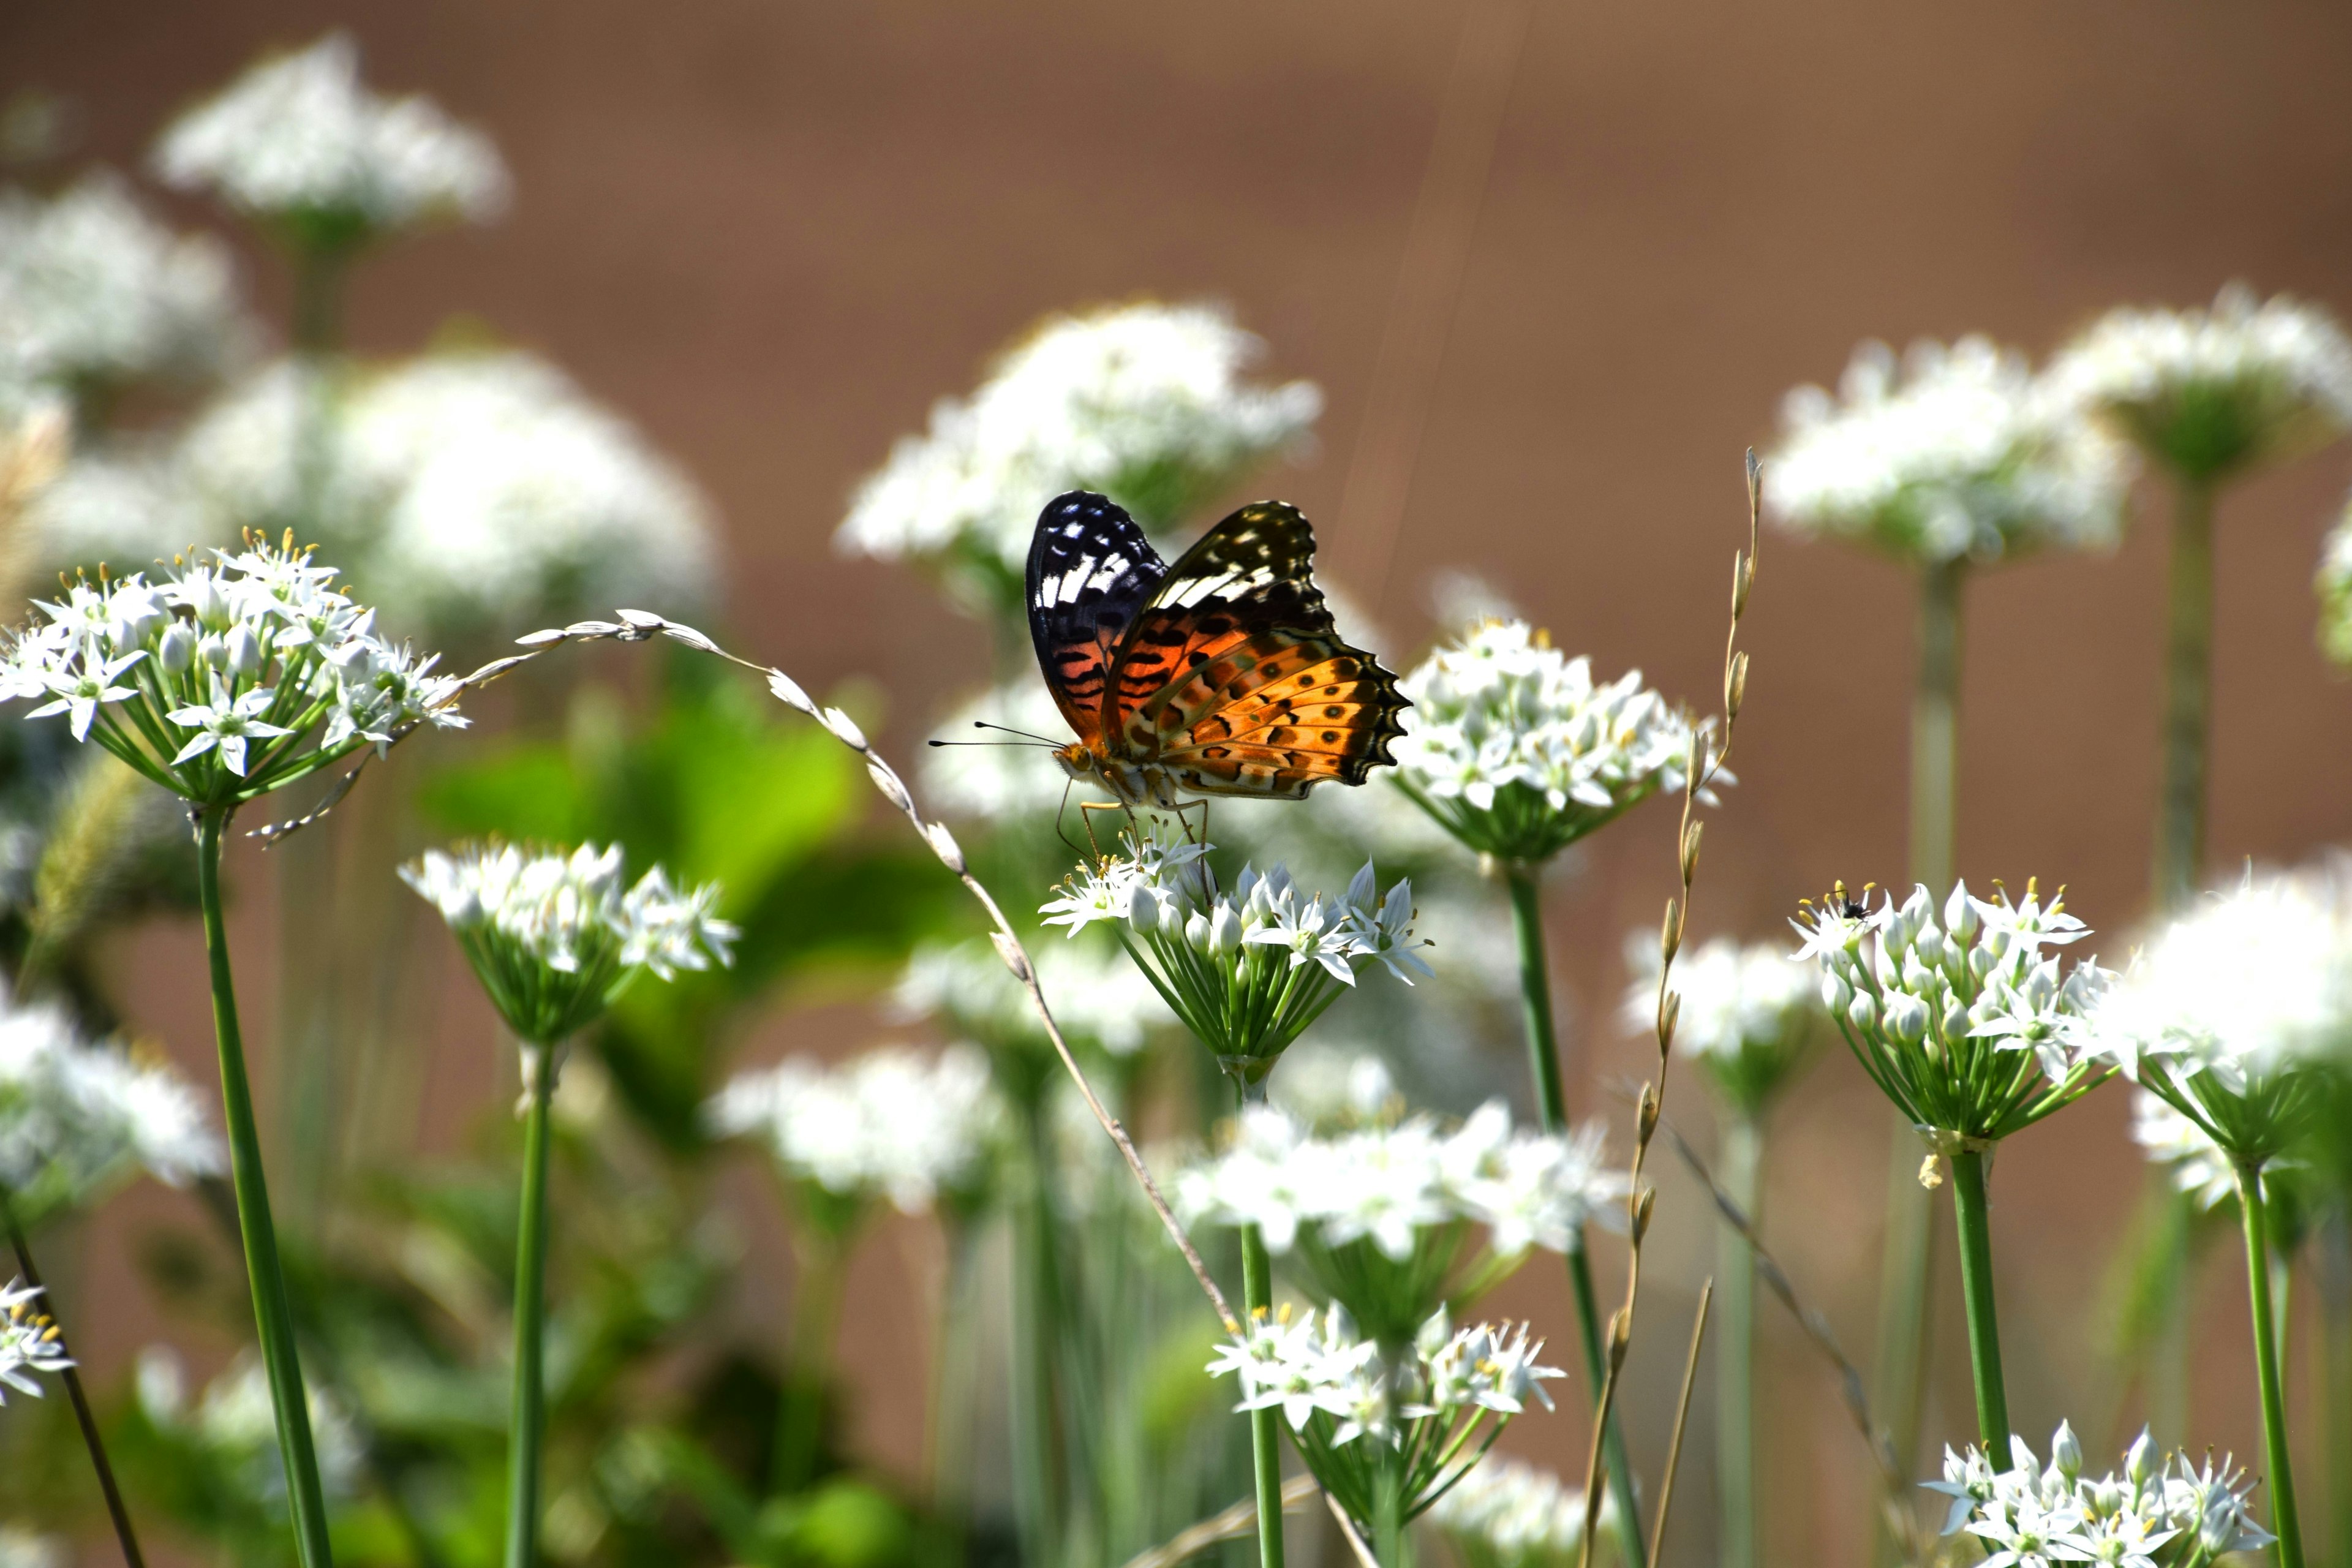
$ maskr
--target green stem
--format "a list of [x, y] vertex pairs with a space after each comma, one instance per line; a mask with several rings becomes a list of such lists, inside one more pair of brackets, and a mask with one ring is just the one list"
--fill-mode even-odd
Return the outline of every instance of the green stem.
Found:
[[1016, 1517], [1025, 1561], [1048, 1568], [1059, 1568], [1063, 1542], [1062, 1476], [1059, 1404], [1055, 1371], [1062, 1322], [1061, 1282], [1051, 1192], [1051, 1144], [1041, 1081], [1015, 1096], [1028, 1154], [1027, 1183], [1013, 1215], [1016, 1272], [1011, 1453]]
[[[1569, 1125], [1555, 1032], [1537, 868], [1514, 862], [1506, 871], [1518, 951], [1523, 1013], [1533, 1079], [1545, 1132], [1557, 1136], [1567, 1135]], [[1598, 1309], [1581, 1232], [1572, 1237], [1567, 1260], [1590, 1387], [1597, 1409], [1605, 1373]], [[1630, 1463], [1620, 1422], [1612, 1411], [1604, 1437], [1605, 1460], [1629, 1563], [1638, 1568], [1647, 1561]]]
[[[1259, 1549], [1262, 1568], [1283, 1568], [1285, 1556], [1279, 1426], [1280, 1412], [1271, 1405], [1250, 1412]], [[1244, 1307], [1254, 1322], [1272, 1310], [1270, 1263], [1259, 1228], [1253, 1224], [1241, 1228]]]
[[[1757, 1559], [1758, 1525], [1754, 1443], [1755, 1271], [1749, 1240], [1727, 1223], [1718, 1225], [1717, 1298], [1722, 1314], [1717, 1339], [1718, 1484], [1721, 1515], [1717, 1568], [1754, 1568]], [[1750, 1110], [1734, 1110], [1726, 1121], [1720, 1174], [1726, 1192], [1749, 1218], [1751, 1226], [1761, 1226], [1760, 1196], [1763, 1135], [1759, 1120]]]
[[[1921, 1145], [1911, 1123], [1897, 1114], [1891, 1126], [1879, 1306], [1873, 1373], [1872, 1407], [1882, 1412], [1902, 1475], [1916, 1475], [1926, 1388], [1935, 1254], [1934, 1211], [1929, 1192], [1919, 1184]], [[1872, 1513], [1878, 1568], [1891, 1568], [1904, 1561], [1905, 1545], [1891, 1532], [1884, 1507], [1874, 1507]]]
[[2312, 1256], [2321, 1316], [2320, 1331], [2316, 1338], [2323, 1363], [2315, 1381], [2322, 1398], [2324, 1447], [2333, 1541], [2332, 1563], [2352, 1566], [2352, 1221], [2339, 1209], [2321, 1220]]
[[2252, 1323], [2263, 1427], [2264, 1446], [2280, 1568], [2303, 1568], [2304, 1558], [2291, 1463], [2272, 1289], [2265, 1203], [2260, 1165], [2242, 1163], [2236, 1170], [2246, 1248]]
[[257, 1130], [246, 1066], [226, 931], [220, 871], [227, 812], [214, 806], [197, 816], [198, 889], [205, 929], [233, 1185], [261, 1353], [273, 1403], [298, 1552], [302, 1568], [331, 1568], [331, 1549], [289, 1300], [268, 1197]]
[[2153, 864], [2152, 899], [2159, 910], [2179, 907], [2193, 894], [2200, 878], [2202, 858], [2210, 725], [2213, 603], [2213, 491], [2210, 480], [2181, 478], [2176, 487], [2171, 552], [2161, 742], [2161, 777]]
[[790, 1496], [805, 1489], [815, 1479], [823, 1454], [825, 1407], [845, 1281], [850, 1231], [839, 1227], [856, 1223], [835, 1215], [811, 1212], [800, 1237], [792, 1318], [771, 1464], [770, 1489], [772, 1496]]
[[1392, 1461], [1383, 1467], [1384, 1472], [1375, 1488], [1372, 1551], [1379, 1568], [1411, 1568], [1410, 1542], [1403, 1518], [1402, 1479]]
[[524, 1047], [529, 1091], [513, 1305], [514, 1332], [505, 1568], [532, 1568], [537, 1560], [544, 1423], [544, 1335], [550, 1106], [556, 1069], [554, 1046]]
[[[138, 1541], [76, 1363], [68, 1361], [59, 1373], [93, 1467], [127, 1568], [145, 1568]], [[16, 1215], [4, 1194], [0, 1194], [0, 1208], [24, 1284], [43, 1292], [42, 1307], [55, 1321], [57, 1303], [47, 1298], [45, 1286]], [[59, 1328], [58, 1348], [68, 1356], [72, 1353]]]
[[1927, 885], [1940, 898], [1955, 876], [1963, 595], [1967, 574], [1965, 559], [1927, 565], [1922, 571], [1918, 629], [1918, 665], [1912, 715], [1910, 828], [1910, 870], [1913, 880]]
[[1950, 1157], [1960, 1268], [1981, 1445], [1998, 1469], [2010, 1468], [2011, 1430], [2006, 1404], [1994, 1293], [1983, 1152], [1964, 1148]]

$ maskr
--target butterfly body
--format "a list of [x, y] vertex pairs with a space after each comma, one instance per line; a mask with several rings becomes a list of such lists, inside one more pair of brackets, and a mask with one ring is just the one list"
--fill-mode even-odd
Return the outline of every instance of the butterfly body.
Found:
[[1405, 703], [1392, 676], [1370, 654], [1344, 643], [1311, 576], [1312, 531], [1304, 516], [1283, 502], [1245, 505], [1214, 527], [1169, 567], [1124, 510], [1096, 493], [1074, 490], [1046, 505], [1034, 534], [1026, 583], [1033, 638], [1049, 689], [1078, 739], [1055, 754], [1069, 777], [1100, 785], [1127, 805], [1175, 805], [1182, 794], [1299, 800], [1324, 779], [1360, 784], [1388, 755]]

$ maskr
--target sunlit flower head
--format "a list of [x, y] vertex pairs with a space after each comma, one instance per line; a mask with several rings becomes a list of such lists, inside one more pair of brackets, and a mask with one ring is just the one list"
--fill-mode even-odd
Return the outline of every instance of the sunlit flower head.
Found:
[[905, 1214], [921, 1214], [941, 1205], [953, 1214], [971, 1214], [988, 1187], [1010, 1121], [993, 1086], [985, 1053], [969, 1045], [956, 1045], [934, 1055], [900, 1048], [877, 1048], [833, 1068], [803, 1058], [736, 1077], [705, 1109], [705, 1122], [715, 1135], [754, 1139], [793, 1177], [823, 1191], [835, 1212], [850, 1218], [870, 1199], [885, 1199]]
[[140, 383], [194, 384], [226, 370], [246, 348], [250, 331], [242, 315], [226, 247], [210, 236], [175, 234], [143, 212], [121, 177], [101, 170], [45, 201], [18, 192], [0, 193], [0, 414], [13, 413], [44, 390], [88, 400]]
[[1216, 307], [1148, 302], [1050, 319], [1003, 355], [971, 396], [938, 403], [925, 435], [905, 438], [859, 489], [837, 536], [844, 550], [884, 559], [917, 561], [941, 571], [974, 606], [1016, 612], [1037, 508], [1045, 498], [1083, 488], [1110, 494], [1149, 526], [1164, 527], [1267, 458], [1304, 441], [1321, 408], [1321, 394], [1309, 383], [1262, 385], [1246, 378], [1265, 346]]
[[41, 1534], [16, 1525], [0, 1525], [0, 1568], [69, 1568], [70, 1557], [67, 1542], [60, 1537]]
[[0, 1289], [0, 1404], [5, 1404], [6, 1389], [40, 1398], [45, 1392], [34, 1374], [54, 1374], [76, 1364], [65, 1352], [60, 1331], [39, 1304], [40, 1288], [26, 1286], [19, 1278]]
[[433, 849], [399, 871], [403, 879], [439, 910], [509, 1028], [527, 1045], [556, 1046], [589, 1025], [640, 969], [669, 980], [680, 970], [701, 970], [729, 963], [736, 927], [715, 915], [720, 890], [715, 883], [682, 891], [656, 866], [632, 885], [624, 880], [621, 848], [584, 845], [570, 851], [543, 851], [495, 844], [470, 846], [454, 854]]
[[1595, 684], [1589, 658], [1568, 658], [1525, 622], [1483, 624], [1436, 652], [1401, 683], [1412, 706], [1402, 718], [1407, 731], [1394, 745], [1397, 783], [1467, 848], [1515, 862], [1539, 862], [1660, 790], [1680, 790], [1693, 742], [1690, 721], [1633, 672], [1609, 684]]
[[[1137, 968], [1108, 944], [1054, 943], [1032, 954], [1036, 978], [1058, 1026], [1066, 1037], [1097, 1045], [1112, 1056], [1131, 1056], [1175, 1020], [1157, 991]], [[903, 973], [892, 997], [899, 1014], [910, 1019], [928, 1016], [946, 1019], [959, 1031], [998, 1049], [1024, 1045], [1042, 1048], [1048, 1044], [1026, 991], [985, 942], [919, 948]]]
[[2061, 403], [2104, 416], [2153, 458], [2191, 479], [2211, 479], [2241, 468], [2326, 444], [2352, 426], [2352, 345], [2326, 310], [2281, 295], [2263, 301], [2242, 282], [2222, 288], [2210, 309], [2120, 308], [2108, 313], [2060, 353], [2046, 373], [2051, 392]]
[[[1674, 1044], [1705, 1068], [1722, 1092], [1752, 1112], [1781, 1084], [1825, 1025], [1819, 981], [1773, 943], [1741, 944], [1729, 938], [1717, 938], [1679, 952], [1672, 970], [1671, 989], [1679, 998]], [[1658, 1000], [1659, 947], [1654, 931], [1629, 934], [1625, 947], [1633, 978], [1621, 1005], [1621, 1021], [1628, 1030], [1645, 1033], [1654, 1028]]]
[[1948, 346], [1923, 340], [1899, 362], [1885, 343], [1866, 342], [1856, 351], [1834, 395], [1819, 386], [1799, 386], [1783, 400], [1784, 437], [1764, 467], [1764, 497], [1777, 517], [1794, 531], [1865, 544], [1901, 560], [1930, 563], [1963, 559], [1992, 560], [2044, 548], [2105, 548], [2119, 538], [2131, 466], [2128, 449], [2039, 388], [2022, 355], [1972, 336]]
[[298, 52], [264, 59], [215, 96], [186, 112], [166, 131], [154, 153], [155, 171], [166, 183], [183, 190], [210, 190], [233, 207], [267, 222], [300, 244], [331, 251], [378, 235], [445, 219], [487, 222], [503, 212], [509, 195], [508, 174], [492, 143], [422, 97], [386, 99], [360, 82], [358, 48], [348, 34], [335, 33]]
[[1973, 1445], [1963, 1454], [1946, 1449], [1942, 1479], [1924, 1486], [1951, 1500], [1942, 1533], [1974, 1535], [1983, 1546], [1983, 1563], [2002, 1568], [2058, 1568], [2058, 1564], [2097, 1563], [2124, 1568], [2203, 1568], [2222, 1553], [2258, 1551], [2275, 1539], [2253, 1521], [2248, 1506], [2252, 1488], [2227, 1458], [2199, 1468], [2183, 1453], [2161, 1457], [2145, 1431], [2113, 1470], [2092, 1476], [2070, 1426], [2063, 1421], [2052, 1438], [2052, 1459], [2040, 1466], [2023, 1440], [2012, 1437], [2010, 1467], [1998, 1468]]
[[[244, 1501], [282, 1516], [287, 1510], [288, 1491], [267, 1374], [259, 1359], [248, 1352], [238, 1356], [190, 1401], [184, 1369], [176, 1352], [164, 1345], [149, 1345], [137, 1359], [135, 1387], [140, 1415], [163, 1437], [194, 1450], [205, 1470], [229, 1480]], [[330, 1500], [352, 1498], [359, 1488], [365, 1454], [358, 1428], [335, 1395], [313, 1379], [306, 1389], [306, 1403], [321, 1489]]]
[[[1489, 1454], [1433, 1506], [1428, 1516], [1467, 1568], [1579, 1568], [1586, 1501], [1582, 1485], [1569, 1485], [1554, 1473], [1501, 1455]], [[1601, 1515], [1604, 1532], [1614, 1530], [1614, 1494], [1604, 1494]]]

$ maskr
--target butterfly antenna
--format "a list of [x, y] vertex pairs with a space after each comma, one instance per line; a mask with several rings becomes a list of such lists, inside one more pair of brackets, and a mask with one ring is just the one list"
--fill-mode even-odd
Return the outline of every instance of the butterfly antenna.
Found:
[[1055, 826], [1056, 836], [1074, 855], [1084, 860], [1085, 853], [1067, 835], [1063, 826], [1071, 792], [1076, 781], [1072, 780], [1066, 784], [1065, 793], [1057, 807], [1055, 816]]
[[973, 721], [973, 726], [978, 729], [996, 731], [1050, 746], [1059, 750], [1062, 743], [1046, 737], [1038, 736], [1034, 733], [983, 721]]

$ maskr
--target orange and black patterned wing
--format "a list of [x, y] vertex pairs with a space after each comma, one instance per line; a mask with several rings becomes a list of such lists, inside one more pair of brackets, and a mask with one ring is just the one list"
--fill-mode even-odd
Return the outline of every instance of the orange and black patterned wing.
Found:
[[1403, 731], [1397, 716], [1409, 705], [1372, 655], [1344, 643], [1312, 574], [1313, 533], [1306, 517], [1288, 504], [1267, 500], [1242, 508], [1207, 532], [1168, 572], [1116, 649], [1104, 701], [1104, 733], [1115, 756], [1164, 766], [1181, 787], [1201, 794], [1300, 798], [1325, 778], [1360, 784], [1374, 766], [1391, 762], [1386, 744]]
[[1035, 528], [1027, 563], [1026, 601], [1034, 645], [1046, 684], [1063, 715], [1081, 742], [1097, 739], [1109, 665], [1122, 637], [1165, 575], [1166, 565], [1128, 512], [1102, 495], [1079, 489], [1058, 497], [1043, 509]]

